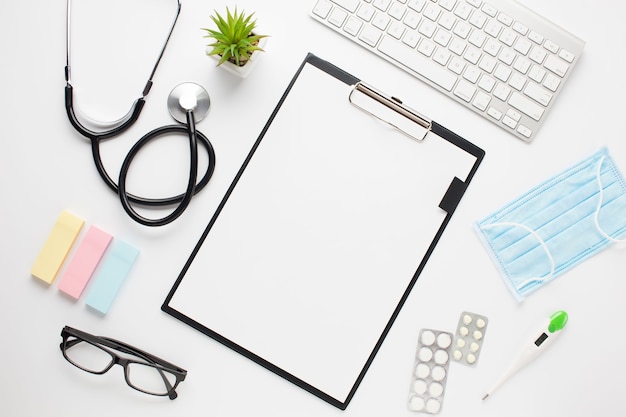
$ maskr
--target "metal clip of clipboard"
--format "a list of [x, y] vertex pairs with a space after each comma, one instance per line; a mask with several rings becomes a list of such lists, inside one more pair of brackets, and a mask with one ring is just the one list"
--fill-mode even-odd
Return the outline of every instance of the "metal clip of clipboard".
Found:
[[432, 126], [432, 121], [417, 112], [402, 104], [400, 100], [394, 97], [388, 97], [383, 94], [372, 87], [362, 82], [359, 82], [354, 85], [349, 95], [349, 100], [351, 104], [378, 119], [400, 131], [407, 136], [420, 142], [425, 139]]

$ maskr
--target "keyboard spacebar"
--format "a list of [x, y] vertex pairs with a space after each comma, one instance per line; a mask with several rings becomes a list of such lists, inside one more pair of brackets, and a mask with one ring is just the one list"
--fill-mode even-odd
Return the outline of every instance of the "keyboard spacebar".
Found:
[[458, 78], [452, 74], [448, 70], [436, 63], [430, 60], [415, 50], [407, 47], [396, 40], [385, 36], [380, 43], [378, 47], [379, 51], [408, 68], [438, 85], [447, 91], [451, 91]]

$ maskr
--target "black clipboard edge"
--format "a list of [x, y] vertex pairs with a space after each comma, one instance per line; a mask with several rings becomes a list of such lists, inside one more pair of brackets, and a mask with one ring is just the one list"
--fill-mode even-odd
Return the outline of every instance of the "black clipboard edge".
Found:
[[352, 387], [344, 401], [339, 400], [333, 397], [277, 366], [192, 319], [169, 305], [177, 289], [211, 229], [236, 186], [278, 112], [306, 64], [310, 64], [349, 85], [353, 85], [361, 80], [311, 53], [308, 53], [289, 84], [253, 146], [192, 252], [163, 303], [161, 307], [162, 311], [181, 321], [287, 380], [341, 410], [345, 410], [355, 394], [396, 319], [409, 296], [418, 278], [430, 257], [466, 189], [485, 155], [483, 150], [465, 139], [433, 121], [431, 131], [435, 134], [457, 146], [477, 158], [460, 190], [456, 192], [455, 202], [449, 205], [446, 216], [390, 318]]

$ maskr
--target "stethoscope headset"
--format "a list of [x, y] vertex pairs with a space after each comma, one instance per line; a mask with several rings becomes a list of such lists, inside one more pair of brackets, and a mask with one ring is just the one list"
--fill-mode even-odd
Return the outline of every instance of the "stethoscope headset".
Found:
[[[162, 226], [170, 223], [179, 217], [188, 206], [193, 196], [205, 187], [213, 174], [215, 163], [215, 154], [212, 144], [206, 136], [196, 129], [195, 123], [203, 118], [208, 111], [210, 104], [209, 96], [205, 89], [194, 83], [184, 83], [177, 86], [170, 93], [167, 103], [171, 116], [180, 123], [159, 127], [144, 135], [130, 150], [122, 164], [117, 185], [109, 175], [103, 165], [100, 153], [100, 145], [101, 141], [118, 136], [129, 128], [137, 121], [153, 83], [153, 78], [167, 46], [179, 16], [181, 8], [180, 0], [177, 0], [177, 10], [165, 41], [147, 82], [141, 95], [133, 104], [127, 114], [119, 120], [110, 122], [90, 121], [105, 130], [93, 130], [84, 126], [76, 115], [73, 102], [73, 87], [71, 83], [70, 44], [70, 32], [71, 0], [67, 0], [66, 40], [65, 95], [65, 105], [68, 118], [73, 127], [83, 136], [90, 140], [94, 162], [99, 174], [108, 187], [118, 194], [123, 208], [134, 221], [147, 226]], [[190, 170], [186, 189], [183, 194], [164, 198], [148, 198], [134, 195], [126, 192], [126, 179], [131, 163], [143, 146], [163, 135], [182, 132], [188, 136], [190, 153]], [[177, 206], [169, 215], [156, 219], [147, 218], [139, 214], [132, 205], [151, 207]], [[198, 142], [204, 147], [208, 155], [208, 167], [202, 178], [197, 183], [198, 169]], [[85, 116], [81, 115], [82, 118], [89, 119]]]

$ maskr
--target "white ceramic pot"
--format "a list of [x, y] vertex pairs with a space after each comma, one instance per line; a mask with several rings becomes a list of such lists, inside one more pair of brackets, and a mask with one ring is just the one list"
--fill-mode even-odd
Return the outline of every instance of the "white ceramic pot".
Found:
[[[256, 64], [260, 56], [264, 53], [260, 51], [254, 51], [251, 55], [249, 59], [244, 66], [239, 66], [229, 61], [226, 61], [218, 66], [229, 72], [242, 78], [246, 78], [250, 73]], [[262, 49], [265, 49], [268, 37], [260, 38], [258, 46]], [[221, 60], [221, 55], [208, 55], [217, 61]], [[206, 52], [207, 54], [213, 49], [207, 45]]]

